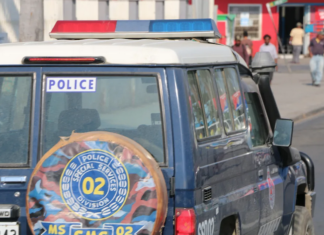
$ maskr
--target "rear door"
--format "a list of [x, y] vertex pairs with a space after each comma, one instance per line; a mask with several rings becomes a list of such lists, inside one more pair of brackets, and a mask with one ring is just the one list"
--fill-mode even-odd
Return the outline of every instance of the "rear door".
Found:
[[272, 136], [264, 107], [256, 85], [253, 81], [251, 77], [243, 77], [244, 84], [246, 84], [246, 88], [244, 93], [248, 109], [249, 131], [249, 135], [250, 145], [255, 155], [255, 161], [259, 167], [258, 174], [259, 178], [258, 189], [261, 195], [261, 202], [260, 226], [259, 234], [271, 234], [277, 231], [282, 219], [283, 211], [283, 178], [280, 173], [284, 171], [280, 166], [280, 158], [275, 155], [274, 150], [269, 143], [269, 137]]
[[256, 189], [258, 181], [258, 167], [254, 162], [254, 154], [249, 147], [248, 139], [246, 137], [248, 133], [248, 125], [246, 113], [246, 104], [239, 79], [238, 72], [235, 67], [228, 66], [220, 67], [214, 69], [214, 77], [216, 82], [222, 115], [225, 135], [223, 139], [224, 144], [223, 153], [219, 156], [218, 165], [218, 180], [220, 181], [217, 188], [223, 188], [218, 193], [221, 199], [227, 201], [222, 209], [222, 213], [223, 218], [238, 213], [241, 225], [241, 230], [242, 234], [257, 234], [260, 222], [259, 218], [261, 206], [258, 202], [260, 199], [260, 193]]
[[[42, 78], [43, 88], [42, 124], [40, 157], [42, 156], [54, 145], [58, 142], [60, 136], [69, 136], [73, 132], [106, 131], [116, 133], [127, 137], [136, 141], [151, 153], [160, 166], [165, 179], [169, 196], [171, 187], [170, 182], [174, 174], [173, 146], [171, 124], [169, 101], [169, 96], [167, 88], [167, 81], [163, 68], [141, 68], [121, 67], [117, 68], [100, 66], [92, 67], [84, 67], [44, 67]], [[48, 88], [50, 85], [63, 87], [63, 81], [74, 80], [82, 86], [86, 86], [87, 82], [79, 83], [89, 78], [95, 78], [96, 84], [94, 92], [49, 92]], [[98, 124], [90, 125], [86, 126], [82, 124], [84, 117], [77, 117], [75, 110], [95, 110], [100, 120]], [[169, 234], [173, 232], [173, 217], [174, 213], [173, 204], [173, 198], [169, 197], [169, 203], [168, 214], [164, 230], [165, 234]], [[69, 121], [72, 116], [76, 117], [74, 120]], [[86, 118], [92, 119], [91, 115]], [[68, 86], [75, 85], [74, 82]], [[74, 126], [68, 124], [72, 122]], [[67, 84], [64, 85], [68, 88]]]
[[[39, 117], [40, 89], [40, 68], [32, 67], [0, 67], [0, 196], [0, 234], [17, 235], [17, 230], [13, 227], [5, 227], [8, 223], [17, 221], [20, 226], [20, 232], [25, 235], [28, 229], [25, 210], [26, 190], [29, 178], [37, 160], [38, 145]], [[20, 210], [20, 216], [15, 213]], [[10, 211], [10, 207], [15, 209]]]
[[245, 105], [237, 71], [234, 66], [215, 67], [212, 71], [206, 69], [188, 70], [189, 95], [190, 93], [189, 102], [192, 114], [197, 142], [197, 149], [195, 149], [197, 170], [196, 171], [196, 193], [197, 233], [202, 234], [222, 234], [225, 232], [220, 228], [223, 220], [230, 218], [234, 215], [237, 215], [240, 221], [242, 234], [257, 234], [259, 227], [259, 217], [261, 209], [260, 200], [260, 194], [256, 189], [258, 181], [257, 174], [258, 166], [253, 163], [253, 152], [249, 149], [246, 137], [248, 133], [245, 112], [244, 113]]

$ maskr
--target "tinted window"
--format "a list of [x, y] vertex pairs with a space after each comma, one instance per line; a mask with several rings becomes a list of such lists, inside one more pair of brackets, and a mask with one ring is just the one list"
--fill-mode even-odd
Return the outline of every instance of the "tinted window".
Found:
[[158, 162], [164, 162], [164, 151], [161, 112], [157, 81], [156, 77], [116, 76], [96, 76], [97, 88], [95, 92], [85, 92], [71, 93], [65, 92], [45, 93], [45, 106], [43, 136], [43, 154], [56, 144], [59, 140], [59, 136], [70, 136], [73, 131], [77, 132], [104, 131], [112, 132], [120, 134], [136, 141], [149, 151]]
[[213, 83], [211, 73], [207, 70], [197, 70], [197, 73], [199, 89], [202, 103], [204, 109], [208, 131], [208, 136], [212, 136], [221, 134], [221, 129], [219, 123], [217, 109], [216, 97]]
[[233, 68], [225, 68], [224, 71], [227, 84], [230, 101], [234, 122], [234, 127], [236, 131], [239, 130], [245, 129], [246, 127], [244, 112], [244, 108], [241, 94], [240, 89], [237, 73], [235, 69]]
[[203, 115], [199, 93], [199, 91], [195, 71], [190, 71], [188, 72], [189, 92], [190, 96], [189, 97], [189, 101], [192, 113], [193, 113], [196, 135], [198, 139], [202, 139], [202, 138], [206, 137], [206, 133]]
[[230, 102], [227, 94], [226, 87], [224, 81], [224, 74], [222, 70], [220, 69], [215, 69], [214, 74], [216, 80], [218, 92], [220, 100], [221, 107], [223, 115], [225, 131], [228, 132], [234, 131], [234, 126], [232, 116], [232, 112], [231, 114], [229, 104]]
[[0, 77], [0, 150], [1, 148], [0, 157], [0, 164], [5, 164], [9, 163], [14, 164], [27, 164], [28, 160], [29, 131], [30, 125], [31, 99], [31, 93], [32, 77], [19, 77], [9, 76], [7, 77]]
[[248, 112], [247, 112], [250, 134], [251, 141], [253, 147], [263, 145], [266, 143], [267, 135], [268, 135], [267, 130], [267, 126], [263, 112], [258, 95], [257, 93], [245, 93], [245, 96], [248, 108]]

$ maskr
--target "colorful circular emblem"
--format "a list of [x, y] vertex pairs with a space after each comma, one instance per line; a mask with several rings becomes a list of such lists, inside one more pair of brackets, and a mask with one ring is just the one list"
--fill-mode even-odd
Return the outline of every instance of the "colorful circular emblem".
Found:
[[99, 150], [87, 150], [73, 157], [68, 163], [64, 169], [60, 181], [60, 188], [62, 197], [68, 208], [79, 216], [91, 220], [98, 220], [107, 219], [120, 210], [123, 206], [127, 198], [129, 191], [129, 180], [127, 171], [125, 167], [117, 158], [107, 151]]
[[26, 216], [29, 227], [34, 235], [52, 235], [56, 234], [67, 235], [94, 235], [107, 234], [111, 235], [130, 234], [158, 234], [166, 218], [168, 201], [166, 185], [163, 175], [158, 165], [150, 154], [143, 148], [135, 142], [122, 135], [101, 131], [100, 132], [74, 133], [68, 138], [63, 138], [46, 153], [37, 164], [30, 178], [27, 190]]

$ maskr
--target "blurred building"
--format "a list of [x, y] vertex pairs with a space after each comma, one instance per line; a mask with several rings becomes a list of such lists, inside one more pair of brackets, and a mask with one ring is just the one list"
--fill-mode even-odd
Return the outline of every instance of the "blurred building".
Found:
[[[212, 0], [44, 0], [44, 40], [49, 40], [48, 34], [57, 20], [120, 20], [153, 19], [175, 19], [198, 18], [211, 18], [217, 21], [217, 25], [223, 37], [219, 42], [225, 44], [232, 46], [234, 35], [238, 34], [242, 35], [244, 30], [248, 31], [250, 37], [254, 43], [254, 52], [258, 51], [263, 41], [263, 35], [269, 34], [273, 37], [272, 42], [276, 45], [278, 44], [274, 28], [266, 7], [266, 3], [272, 0], [238, 0], [234, 1]], [[285, 49], [289, 49], [289, 38], [290, 30], [295, 26], [297, 22], [302, 22], [304, 25], [318, 21], [324, 22], [324, 0], [288, 0], [288, 3], [282, 5], [271, 9], [274, 18], [274, 22], [284, 45]], [[0, 0], [0, 42], [14, 42], [19, 41], [19, 14], [21, 13], [20, 2], [30, 0]], [[305, 38], [304, 52], [307, 52], [307, 47], [312, 34], [307, 34]]]
[[[278, 43], [275, 30], [271, 19], [265, 4], [273, 0], [236, 0], [234, 4], [229, 1], [217, 1], [218, 9], [218, 14], [235, 15], [234, 24], [234, 34], [242, 35], [244, 30], [248, 31], [250, 37], [254, 43], [254, 52], [258, 51], [263, 42], [263, 36], [267, 34], [271, 35], [273, 43], [278, 46]], [[324, 25], [324, 0], [288, 0], [288, 2], [278, 7], [271, 8], [275, 26], [277, 29], [282, 42], [286, 51], [291, 50], [289, 43], [290, 31], [295, 27], [297, 22], [301, 22], [304, 26], [307, 24], [311, 24], [317, 21]], [[308, 47], [310, 39], [315, 35], [313, 34], [306, 34], [304, 41], [304, 54], [308, 53]], [[227, 35], [231, 33], [232, 28], [228, 27], [220, 27], [222, 34]], [[227, 44], [233, 43], [226, 40]]]
[[[48, 34], [51, 30], [57, 20], [134, 20], [139, 19], [143, 20], [150, 19], [175, 19], [198, 18], [212, 18], [216, 20], [217, 7], [215, 5], [215, 0], [44, 0], [44, 41], [49, 39]], [[14, 42], [19, 41], [19, 20], [20, 8], [20, 0], [0, 0], [0, 42]]]

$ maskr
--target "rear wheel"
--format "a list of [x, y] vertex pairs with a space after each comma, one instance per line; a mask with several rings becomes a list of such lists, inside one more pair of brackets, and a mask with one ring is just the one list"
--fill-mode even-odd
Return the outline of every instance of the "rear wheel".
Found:
[[314, 235], [314, 228], [312, 218], [310, 212], [304, 207], [300, 206], [296, 206], [296, 207], [294, 215], [294, 222], [292, 232], [291, 234], [294, 235]]

